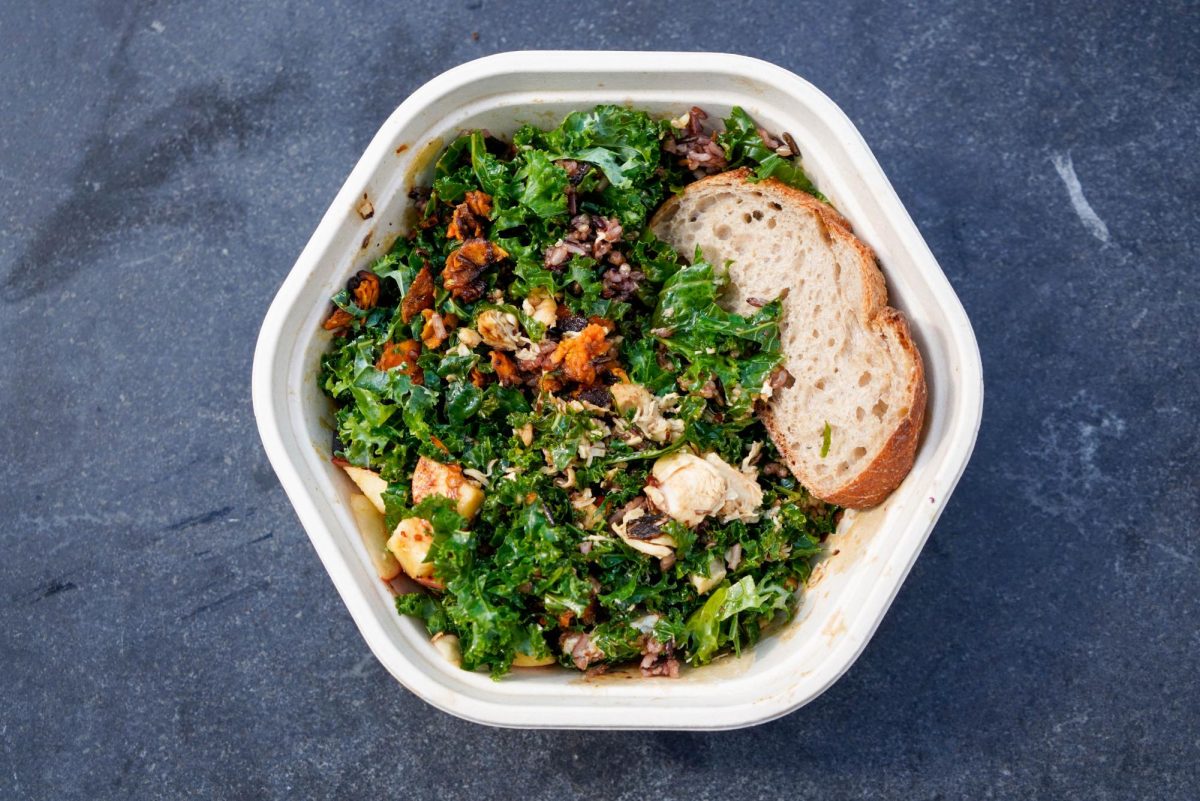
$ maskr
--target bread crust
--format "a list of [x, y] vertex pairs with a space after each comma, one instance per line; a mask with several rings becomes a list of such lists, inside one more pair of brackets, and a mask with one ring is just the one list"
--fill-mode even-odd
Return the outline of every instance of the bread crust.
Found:
[[771, 405], [762, 414], [764, 424], [794, 475], [818, 497], [825, 501], [850, 508], [867, 508], [880, 504], [899, 485], [912, 467], [924, 422], [927, 392], [922, 359], [906, 319], [900, 311], [887, 305], [888, 297], [885, 279], [877, 264], [873, 250], [855, 236], [849, 222], [831, 206], [802, 191], [772, 179], [754, 183], [748, 181], [750, 170], [744, 168], [702, 179], [689, 185], [682, 194], [669, 199], [650, 220], [650, 227], [656, 230], [677, 211], [682, 199], [690, 193], [723, 187], [751, 188], [771, 194], [782, 202], [809, 212], [819, 221], [826, 237], [851, 247], [856, 252], [863, 288], [863, 303], [857, 311], [864, 328], [885, 338], [890, 335], [910, 357], [912, 365], [907, 384], [910, 389], [908, 411], [900, 420], [875, 458], [851, 480], [837, 487], [819, 491], [812, 486], [821, 483], [805, 475], [801, 462], [773, 415]]
[[[923, 425], [927, 399], [927, 388], [921, 356], [912, 338], [907, 320], [900, 311], [886, 306], [880, 316], [887, 319], [880, 323], [897, 329], [897, 338], [901, 345], [912, 357], [916, 378], [912, 381], [913, 391], [909, 412], [900, 422], [882, 449], [869, 466], [860, 473], [856, 479], [828, 494], [822, 500], [849, 508], [862, 509], [873, 507], [885, 500], [911, 471]], [[770, 421], [764, 416], [764, 422], [778, 448], [779, 438]]]

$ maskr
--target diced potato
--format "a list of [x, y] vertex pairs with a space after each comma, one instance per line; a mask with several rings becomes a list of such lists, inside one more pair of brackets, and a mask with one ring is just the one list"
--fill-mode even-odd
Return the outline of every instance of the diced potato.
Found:
[[542, 667], [556, 664], [557, 660], [552, 654], [545, 657], [535, 657], [522, 653], [516, 654], [512, 663], [512, 667]]
[[703, 595], [708, 593], [722, 582], [726, 575], [726, 568], [723, 558], [713, 558], [708, 565], [707, 574], [693, 574], [689, 577], [699, 595]]
[[425, 561], [433, 541], [433, 530], [431, 524], [422, 518], [411, 517], [400, 521], [387, 543], [387, 548], [394, 556], [407, 575], [416, 580], [433, 578], [434, 564]]
[[363, 495], [353, 495], [350, 499], [350, 508], [367, 551], [379, 577], [388, 582], [400, 574], [401, 566], [388, 548], [388, 536], [383, 516], [370, 499]]
[[460, 466], [443, 464], [421, 455], [412, 476], [412, 495], [414, 503], [420, 503], [424, 498], [434, 495], [441, 495], [456, 502], [458, 513], [469, 520], [479, 511], [484, 499], [484, 494], [480, 488], [466, 478]]
[[387, 489], [388, 485], [377, 473], [363, 468], [347, 465], [342, 467], [348, 475], [382, 515], [386, 512], [382, 497], [382, 493]]

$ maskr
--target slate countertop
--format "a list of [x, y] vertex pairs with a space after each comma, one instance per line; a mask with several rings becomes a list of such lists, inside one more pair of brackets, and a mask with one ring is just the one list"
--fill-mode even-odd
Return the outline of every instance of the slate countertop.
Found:
[[[416, 798], [613, 798], [1195, 798], [1200, 786], [1200, 573], [1198, 240], [1200, 236], [1200, 17], [1194, 4], [1054, 3], [1041, 10], [994, 2], [759, 4], [748, 14], [711, 1], [653, 11], [635, 4], [552, 12], [532, 2], [417, 3], [388, 11], [379, 4], [50, 4], [17, 0], [0, 12], [0, 481], [0, 794], [9, 799], [366, 797], [385, 792]], [[526, 48], [730, 50], [771, 60], [808, 78], [840, 104], [862, 131], [963, 301], [978, 334], [988, 391], [976, 455], [904, 588], [864, 655], [831, 690], [803, 710], [760, 728], [717, 734], [502, 731], [476, 726], [437, 712], [398, 686], [372, 658], [309, 545], [260, 448], [248, 397], [252, 347], [267, 304], [367, 141], [400, 99], [441, 70], [489, 52]]]

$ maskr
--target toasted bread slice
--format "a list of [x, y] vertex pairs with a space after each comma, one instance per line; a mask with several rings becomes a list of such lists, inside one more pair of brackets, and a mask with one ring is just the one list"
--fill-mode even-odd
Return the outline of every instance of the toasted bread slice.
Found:
[[[922, 361], [903, 314], [887, 305], [887, 287], [870, 248], [855, 237], [847, 221], [830, 206], [774, 180], [751, 183], [744, 169], [699, 180], [662, 206], [650, 223], [655, 234], [690, 259], [698, 245], [704, 257], [718, 268], [729, 261], [730, 287], [722, 302], [731, 310], [745, 315], [756, 311], [751, 299], [773, 300], [786, 290], [781, 329], [786, 368], [795, 379], [793, 386], [775, 391], [764, 414], [765, 425], [795, 477], [818, 498], [850, 508], [876, 506], [895, 489], [911, 469], [924, 417], [927, 394]], [[829, 428], [828, 452], [823, 455], [826, 424]]]

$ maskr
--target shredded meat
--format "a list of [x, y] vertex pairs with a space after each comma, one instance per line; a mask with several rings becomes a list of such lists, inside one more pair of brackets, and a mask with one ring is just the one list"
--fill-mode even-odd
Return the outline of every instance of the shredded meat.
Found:
[[434, 285], [429, 265], [425, 264], [414, 278], [401, 303], [401, 316], [404, 323], [410, 322], [413, 318], [424, 310], [432, 308], [434, 301]]
[[561, 366], [567, 379], [586, 386], [594, 384], [598, 375], [593, 360], [609, 352], [612, 344], [606, 337], [607, 332], [603, 326], [591, 322], [575, 337], [561, 341], [548, 362], [553, 369]]
[[456, 298], [464, 302], [473, 302], [482, 297], [486, 286], [481, 276], [488, 267], [506, 258], [508, 254], [500, 247], [480, 238], [474, 238], [466, 241], [447, 257], [442, 278], [444, 287]]
[[417, 359], [421, 352], [421, 344], [414, 340], [408, 340], [398, 343], [389, 342], [385, 344], [383, 351], [376, 364], [376, 368], [382, 371], [395, 369], [399, 372], [410, 377], [414, 384], [423, 385], [423, 371], [417, 364]]

